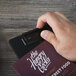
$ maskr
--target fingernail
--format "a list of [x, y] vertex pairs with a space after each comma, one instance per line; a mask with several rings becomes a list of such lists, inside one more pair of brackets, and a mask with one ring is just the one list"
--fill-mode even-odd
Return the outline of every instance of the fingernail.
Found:
[[42, 38], [46, 39], [48, 35], [48, 31], [42, 31], [41, 33], [41, 37], [44, 37]]

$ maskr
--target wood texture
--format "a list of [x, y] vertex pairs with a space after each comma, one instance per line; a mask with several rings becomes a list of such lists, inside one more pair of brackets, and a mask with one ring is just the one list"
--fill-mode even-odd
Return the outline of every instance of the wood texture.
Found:
[[18, 76], [12, 68], [11, 65], [13, 63], [17, 60], [18, 60], [15, 54], [11, 48], [8, 42], [9, 39], [22, 33], [23, 32], [27, 31], [31, 29], [35, 28], [37, 20], [38, 17], [43, 14], [47, 12], [48, 11], [59, 11], [69, 18], [69, 19], [75, 23], [76, 23], [76, 0], [0, 0], [0, 76]]

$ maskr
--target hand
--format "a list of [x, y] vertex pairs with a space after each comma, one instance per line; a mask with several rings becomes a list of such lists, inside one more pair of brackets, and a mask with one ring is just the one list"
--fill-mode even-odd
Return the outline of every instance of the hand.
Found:
[[41, 37], [48, 41], [51, 45], [52, 44], [58, 53], [65, 58], [72, 61], [76, 61], [76, 24], [73, 23], [69, 20], [62, 14], [58, 12], [49, 12], [45, 14], [38, 18], [37, 26], [35, 27], [40, 28], [41, 28], [46, 24], [44, 23], [48, 23], [51, 28], [53, 29], [54, 33], [50, 32], [49, 30], [45, 30], [41, 32]]

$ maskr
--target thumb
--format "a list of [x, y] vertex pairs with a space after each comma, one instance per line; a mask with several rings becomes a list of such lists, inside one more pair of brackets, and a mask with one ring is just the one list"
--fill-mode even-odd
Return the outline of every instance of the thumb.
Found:
[[41, 32], [41, 37], [47, 41], [55, 47], [56, 47], [57, 43], [57, 39], [54, 33], [47, 30], [45, 30]]

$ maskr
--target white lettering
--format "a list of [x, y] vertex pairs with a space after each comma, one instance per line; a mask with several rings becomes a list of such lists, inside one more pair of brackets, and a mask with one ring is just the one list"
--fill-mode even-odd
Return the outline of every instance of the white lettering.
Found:
[[57, 71], [50, 76], [57, 76], [58, 75], [65, 69], [70, 65], [70, 61], [68, 61], [57, 70], [55, 70]]
[[43, 51], [38, 54], [38, 52], [37, 51], [33, 52], [33, 50], [29, 59], [28, 57], [27, 60], [29, 60], [31, 63], [31, 69], [33, 66], [34, 70], [36, 70], [36, 66], [42, 74], [43, 73], [46, 71], [47, 71], [47, 69], [51, 62], [49, 57], [47, 57], [44, 51]]

